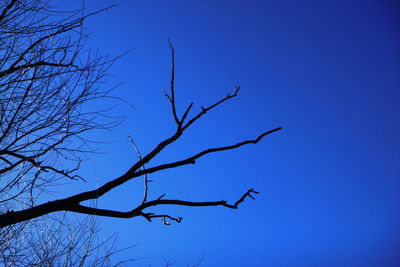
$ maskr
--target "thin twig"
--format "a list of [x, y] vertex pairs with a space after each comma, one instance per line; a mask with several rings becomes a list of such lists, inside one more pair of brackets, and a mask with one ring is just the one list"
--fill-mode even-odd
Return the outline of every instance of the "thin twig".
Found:
[[[148, 177], [146, 172], [144, 175], [144, 193], [143, 198], [141, 203], [143, 204], [147, 199], [148, 191]], [[137, 154], [138, 160], [141, 161], [142, 159], [140, 151], [138, 147], [134, 141], [131, 135], [128, 135], [128, 139], [129, 138], [131, 143], [132, 143], [135, 150]], [[142, 167], [143, 172], [144, 171], [146, 170], [144, 164]]]

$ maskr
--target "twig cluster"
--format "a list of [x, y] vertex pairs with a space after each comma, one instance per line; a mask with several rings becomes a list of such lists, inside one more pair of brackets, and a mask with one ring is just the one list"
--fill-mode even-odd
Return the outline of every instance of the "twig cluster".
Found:
[[[0, 214], [13, 214], [14, 210], [24, 210], [35, 206], [37, 202], [57, 184], [79, 180], [84, 180], [77, 172], [87, 152], [91, 152], [84, 134], [90, 130], [112, 128], [118, 124], [120, 118], [106, 119], [107, 110], [89, 110], [85, 104], [108, 97], [109, 90], [101, 90], [98, 85], [106, 80], [107, 71], [116, 58], [98, 56], [94, 51], [83, 49], [87, 36], [84, 32], [83, 25], [86, 19], [111, 7], [88, 14], [82, 9], [60, 12], [46, 0], [0, 0]], [[0, 228], [0, 266], [11, 266], [107, 266], [111, 266], [110, 257], [116, 250], [112, 243], [116, 240], [95, 240], [98, 227], [94, 216], [88, 219], [70, 220], [74, 217], [70, 213], [60, 212], [41, 217], [32, 216], [17, 223], [7, 224], [7, 216], [0, 216], [0, 221], [5, 227]]]

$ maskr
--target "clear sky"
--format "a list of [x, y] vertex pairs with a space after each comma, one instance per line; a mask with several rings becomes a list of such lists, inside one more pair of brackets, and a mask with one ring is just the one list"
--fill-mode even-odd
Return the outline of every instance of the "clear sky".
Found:
[[[130, 102], [136, 109], [120, 104], [114, 112], [128, 117], [110, 136], [104, 136], [111, 144], [98, 145], [99, 150], [108, 153], [94, 156], [86, 163], [87, 187], [91, 188], [123, 173], [137, 158], [126, 136], [131, 134], [144, 154], [175, 130], [168, 103], [160, 90], [169, 86], [170, 56], [167, 37], [173, 42], [176, 52], [176, 95], [180, 111], [193, 100], [196, 111], [231, 92], [236, 84], [242, 86], [239, 97], [210, 113], [179, 141], [149, 165], [182, 158], [205, 148], [229, 144], [257, 136], [260, 132], [280, 126], [284, 129], [268, 137], [257, 145], [205, 157], [194, 165], [151, 175], [150, 197], [155, 198], [164, 193], [171, 198], [199, 201], [224, 199], [234, 201], [247, 189], [252, 187], [261, 192], [255, 201], [249, 199], [237, 210], [218, 208], [185, 208], [163, 207], [163, 211], [183, 218], [183, 223], [164, 226], [159, 220], [149, 224], [144, 218], [124, 219], [101, 219], [103, 236], [119, 231], [119, 247], [137, 244], [135, 248], [119, 254], [116, 258], [139, 257], [138, 266], [162, 266], [164, 259], [175, 261], [177, 266], [198, 263], [203, 256], [202, 266], [397, 266], [400, 260], [400, 24], [399, 1], [299, 1], [295, 0], [235, 1], [101, 1], [87, 0], [88, 11], [114, 4], [119, 6], [90, 19], [87, 24], [88, 30], [93, 32], [88, 42], [89, 47], [98, 48], [101, 54], [118, 55], [133, 47], [132, 52], [120, 59], [111, 70], [110, 87], [114, 82], [125, 81], [113, 94]], [[142, 195], [142, 181], [131, 182], [100, 200], [99, 207], [129, 210]]]

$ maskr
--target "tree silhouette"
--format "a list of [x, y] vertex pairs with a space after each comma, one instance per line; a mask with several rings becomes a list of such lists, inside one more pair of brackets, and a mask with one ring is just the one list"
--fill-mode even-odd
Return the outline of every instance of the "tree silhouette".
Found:
[[[181, 222], [181, 217], [174, 217], [166, 213], [159, 214], [151, 212], [151, 207], [165, 205], [174, 205], [195, 207], [202, 206], [219, 206], [236, 210], [245, 199], [259, 193], [249, 188], [236, 202], [230, 203], [224, 200], [195, 202], [187, 200], [167, 199], [162, 195], [155, 199], [148, 199], [148, 174], [195, 163], [197, 159], [212, 153], [235, 149], [250, 144], [256, 144], [266, 136], [281, 129], [280, 127], [262, 133], [253, 139], [241, 141], [235, 144], [209, 148], [179, 160], [158, 165], [148, 165], [159, 153], [179, 139], [187, 129], [217, 107], [238, 96], [240, 87], [235, 87], [233, 92], [207, 106], [201, 106], [198, 111], [194, 111], [194, 103], [190, 103], [181, 113], [177, 110], [175, 96], [175, 61], [174, 49], [170, 42], [172, 65], [169, 91], [163, 91], [169, 103], [176, 128], [173, 134], [158, 144], [147, 154], [142, 156], [132, 138], [131, 140], [136, 150], [138, 158], [123, 175], [113, 178], [97, 188], [60, 199], [51, 200], [40, 197], [55, 183], [66, 180], [76, 181], [88, 179], [78, 174], [83, 155], [88, 151], [87, 141], [82, 134], [95, 129], [106, 129], [115, 127], [120, 120], [110, 120], [106, 122], [95, 118], [106, 114], [107, 110], [86, 111], [85, 105], [95, 100], [109, 97], [111, 90], [100, 89], [109, 68], [118, 58], [99, 56], [91, 51], [83, 53], [86, 36], [83, 30], [83, 24], [86, 19], [102, 11], [86, 14], [81, 10], [64, 13], [55, 12], [48, 3], [38, 0], [23, 1], [17, 0], [3, 1], [0, 17], [0, 39], [1, 43], [0, 60], [0, 175], [1, 182], [0, 195], [1, 212], [0, 217], [0, 227], [3, 235], [15, 231], [16, 227], [38, 218], [62, 211], [99, 216], [122, 218], [142, 217], [149, 221], [155, 218], [162, 218], [166, 225], [172, 221]], [[140, 203], [133, 204], [131, 211], [109, 210], [83, 205], [84, 201], [98, 199], [113, 189], [120, 187], [130, 180], [140, 178], [144, 180], [144, 196]]]

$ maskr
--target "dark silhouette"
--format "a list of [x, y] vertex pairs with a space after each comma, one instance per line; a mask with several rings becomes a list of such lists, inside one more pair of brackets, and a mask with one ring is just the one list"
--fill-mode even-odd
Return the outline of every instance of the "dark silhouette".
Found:
[[[83, 21], [97, 12], [82, 16], [82, 11], [74, 11], [62, 16], [37, 0], [26, 1], [10, 0], [3, 4], [0, 16], [0, 39], [2, 46], [0, 53], [0, 178], [5, 186], [0, 189], [0, 200], [1, 208], [4, 212], [0, 214], [0, 228], [11, 227], [55, 212], [66, 211], [91, 215], [124, 218], [142, 217], [149, 221], [155, 218], [162, 218], [166, 225], [172, 221], [181, 222], [182, 217], [174, 217], [167, 214], [154, 214], [147, 209], [159, 205], [177, 205], [194, 207], [203, 206], [219, 206], [235, 209], [248, 197], [258, 193], [252, 189], [247, 190], [237, 201], [231, 204], [224, 200], [196, 202], [186, 200], [164, 199], [164, 194], [156, 199], [148, 199], [148, 185], [147, 174], [195, 163], [197, 159], [211, 153], [235, 149], [248, 144], [256, 144], [266, 136], [281, 129], [280, 127], [262, 133], [255, 138], [230, 145], [206, 149], [184, 159], [149, 167], [145, 166], [164, 149], [179, 139], [190, 126], [216, 107], [237, 96], [240, 88], [236, 86], [233, 92], [191, 115], [194, 103], [190, 103], [181, 114], [177, 111], [175, 99], [175, 58], [173, 46], [169, 43], [172, 55], [172, 67], [169, 91], [164, 93], [169, 102], [176, 129], [173, 134], [161, 142], [149, 153], [142, 156], [131, 138], [139, 159], [122, 175], [113, 179], [96, 189], [37, 205], [38, 196], [55, 182], [61, 179], [75, 180], [84, 179], [77, 174], [81, 161], [81, 155], [87, 151], [82, 133], [96, 129], [105, 129], [115, 127], [119, 120], [101, 124], [96, 121], [95, 117], [108, 111], [84, 112], [82, 108], [88, 102], [109, 96], [110, 90], [101, 91], [98, 87], [99, 83], [103, 82], [109, 68], [117, 58], [100, 57], [90, 52], [84, 57], [81, 52], [86, 36], [82, 30]], [[127, 181], [144, 176], [145, 189], [143, 200], [129, 211], [108, 210], [83, 205], [82, 201], [98, 199], [111, 190], [124, 185]]]

